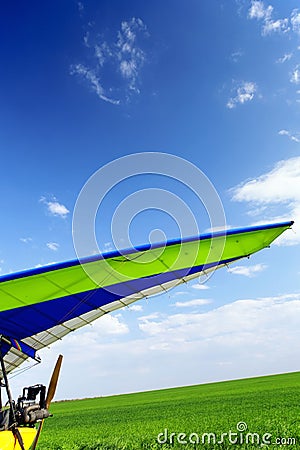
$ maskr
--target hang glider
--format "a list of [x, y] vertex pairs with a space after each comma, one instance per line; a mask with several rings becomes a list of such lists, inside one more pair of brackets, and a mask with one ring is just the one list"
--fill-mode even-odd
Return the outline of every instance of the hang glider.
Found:
[[236, 229], [205, 234], [180, 240], [173, 240], [162, 244], [146, 245], [120, 252], [116, 251], [82, 259], [65, 262], [7, 275], [0, 277], [0, 336], [2, 336], [2, 352], [7, 373], [11, 372], [29, 357], [38, 359], [36, 352], [77, 329], [93, 321], [103, 315], [128, 305], [138, 300], [169, 289], [177, 285], [246, 257], [270, 245], [279, 235], [292, 226], [293, 221]]

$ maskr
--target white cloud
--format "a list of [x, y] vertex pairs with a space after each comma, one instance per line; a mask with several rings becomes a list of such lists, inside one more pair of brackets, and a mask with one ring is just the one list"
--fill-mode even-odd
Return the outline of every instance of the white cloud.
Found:
[[283, 129], [278, 132], [279, 135], [284, 135], [289, 136], [289, 132], [287, 130]]
[[128, 306], [128, 309], [135, 312], [139, 312], [143, 311], [143, 306], [141, 305], [136, 304], [134, 305]]
[[31, 242], [32, 242], [32, 238], [30, 237], [26, 237], [24, 238], [20, 238], [20, 241], [27, 244]]
[[205, 284], [202, 284], [199, 283], [191, 285], [192, 288], [198, 290], [205, 290], [209, 289], [209, 286]]
[[[25, 385], [34, 379], [46, 384], [58, 353], [67, 354], [57, 393], [56, 399], [99, 396], [99, 382], [101, 386], [101, 395], [129, 392], [200, 383], [225, 379], [247, 377], [280, 372], [297, 371], [300, 354], [300, 348], [295, 344], [299, 339], [300, 317], [300, 293], [267, 298], [239, 300], [203, 313], [174, 314], [138, 323], [143, 328], [138, 335], [130, 333], [105, 335], [98, 329], [87, 327], [70, 334], [52, 346], [50, 350], [46, 349], [41, 352], [43, 363], [24, 374], [20, 382], [18, 377], [12, 380], [14, 391], [18, 392]], [[99, 328], [101, 322], [112, 316], [105, 316], [99, 320]], [[78, 363], [82, 369], [78, 375]], [[81, 383], [84, 376], [85, 383]]]
[[291, 15], [291, 20], [292, 28], [295, 33], [300, 34], [300, 13], [298, 9], [294, 9]]
[[252, 0], [251, 5], [248, 11], [248, 15], [249, 19], [254, 19], [262, 21], [262, 35], [267, 35], [274, 32], [285, 33], [292, 31], [297, 34], [300, 34], [300, 13], [299, 9], [294, 9], [291, 14], [289, 18], [285, 18], [274, 20], [273, 18], [274, 8], [270, 5], [266, 6], [264, 2], [260, 0]]
[[212, 303], [212, 301], [208, 299], [195, 299], [191, 300], [182, 302], [176, 302], [173, 306], [177, 307], [178, 308], [186, 308], [190, 307], [201, 306], [206, 305]]
[[296, 157], [278, 162], [272, 170], [254, 179], [251, 179], [232, 189], [233, 196], [233, 200], [240, 201], [254, 202], [260, 204], [275, 202], [278, 203], [290, 203], [291, 200], [300, 201], [300, 157]]
[[88, 48], [90, 48], [89, 41], [90, 32], [88, 30], [83, 37], [83, 41], [84, 45]]
[[106, 96], [103, 88], [101, 84], [100, 79], [96, 74], [94, 70], [90, 69], [85, 66], [81, 64], [75, 64], [77, 65], [72, 65], [70, 69], [71, 69], [70, 74], [72, 75], [76, 74], [82, 77], [88, 81], [89, 83], [90, 88], [95, 92], [100, 99], [112, 104], [117, 105], [121, 102], [120, 101], [115, 99], [110, 98]]
[[[300, 222], [300, 157], [295, 157], [278, 162], [272, 170], [256, 178], [250, 179], [231, 189], [232, 200], [242, 202], [248, 202], [250, 206], [256, 208], [262, 206], [268, 205], [265, 211], [264, 220], [259, 222], [271, 221], [270, 222], [282, 220], [295, 220], [295, 224], [293, 228], [297, 233], [289, 232], [284, 233], [275, 243], [288, 245], [300, 243], [300, 230], [299, 226]], [[270, 217], [266, 215], [271, 206], [275, 206], [280, 205], [280, 210], [283, 211], [280, 215]]]
[[300, 82], [300, 65], [297, 65], [294, 69], [291, 75], [290, 80], [291, 82], [295, 84], [299, 84]]
[[296, 311], [300, 311], [300, 294], [289, 294], [285, 295], [269, 298], [239, 300], [204, 313], [195, 313], [175, 314], [164, 317], [158, 320], [149, 320], [139, 324], [140, 329], [145, 333], [149, 335], [158, 335], [161, 337], [168, 335], [171, 340], [182, 338], [186, 341], [194, 339], [200, 340], [213, 338], [216, 342], [218, 338], [227, 340], [228, 344], [235, 345], [237, 336], [241, 337], [245, 333], [249, 333], [254, 337], [258, 330], [265, 330], [260, 333], [259, 339], [265, 334], [268, 335], [271, 329], [275, 328], [285, 328], [288, 321], [283, 321], [282, 317], [290, 317], [293, 323], [300, 323], [300, 315], [295, 319]]
[[231, 57], [231, 58], [234, 63], [237, 63], [241, 57], [242, 57], [244, 53], [240, 50], [239, 50], [232, 52]]
[[273, 11], [273, 7], [268, 5], [267, 9], [262, 1], [256, 0], [252, 0], [250, 10], [249, 8], [248, 15], [250, 19], [256, 19], [260, 20], [265, 19], [270, 19]]
[[59, 244], [54, 242], [50, 242], [46, 244], [48, 248], [49, 249], [53, 251], [57, 251], [59, 248]]
[[112, 251], [114, 248], [113, 244], [111, 243], [113, 242], [107, 242], [105, 243], [104, 244], [102, 249], [101, 247], [101, 251], [104, 253]]
[[148, 315], [139, 317], [138, 320], [142, 321], [143, 322], [147, 322], [147, 321], [159, 318], [161, 315], [161, 313], [157, 312], [153, 312], [155, 313], [152, 313]]
[[279, 131], [278, 134], [282, 136], [286, 136], [291, 140], [298, 143], [300, 142], [300, 132], [292, 133], [290, 131], [283, 129]]
[[263, 21], [262, 34], [267, 35], [273, 32], [280, 32], [285, 33], [290, 30], [289, 25], [289, 20], [288, 18], [273, 20], [272, 16], [274, 8], [271, 5], [265, 6], [264, 2], [259, 0], [252, 0], [251, 5], [248, 12], [248, 17], [251, 19], [255, 19]]
[[118, 34], [117, 51], [117, 57], [120, 61], [119, 65], [122, 76], [129, 81], [129, 87], [131, 90], [139, 92], [137, 85], [137, 79], [138, 73], [145, 61], [145, 55], [143, 50], [137, 46], [136, 39], [137, 41], [137, 33], [146, 33], [146, 27], [141, 19], [137, 18], [133, 18], [129, 21], [123, 21], [121, 25], [121, 29]]
[[120, 321], [119, 317], [107, 314], [94, 321], [92, 326], [93, 330], [92, 333], [94, 333], [94, 338], [101, 336], [114, 335], [123, 335], [128, 333], [129, 331], [128, 325]]
[[77, 4], [79, 12], [82, 12], [84, 10], [84, 6], [82, 2], [78, 1]]
[[256, 207], [247, 212], [247, 214], [250, 216], [254, 216], [252, 217], [258, 216], [265, 212], [267, 208], [267, 206], [265, 205], [261, 206], [260, 206], [256, 208]]
[[275, 21], [271, 20], [266, 20], [263, 26], [262, 33], [263, 35], [267, 35], [273, 32], [282, 32], [284, 33], [290, 30], [288, 25], [289, 21], [286, 17], [285, 19], [279, 19]]
[[281, 57], [276, 60], [276, 63], [280, 63], [282, 64], [291, 59], [293, 55], [293, 53], [287, 53], [289, 54], [285, 54]]
[[65, 219], [70, 212], [65, 205], [64, 205], [60, 203], [55, 199], [51, 201], [47, 201], [45, 197], [41, 197], [40, 202], [44, 203], [47, 207], [49, 213], [54, 216], [58, 216]]
[[239, 266], [231, 267], [227, 270], [231, 273], [238, 275], [242, 275], [250, 278], [254, 277], [259, 273], [266, 269], [267, 267], [266, 265], [262, 264], [255, 264], [257, 265], [249, 266]]
[[[117, 35], [116, 41], [110, 43], [99, 40], [99, 34], [93, 31], [94, 24], [93, 23], [85, 33], [83, 39], [84, 45], [91, 54], [90, 60], [89, 64], [73, 64], [70, 68], [70, 74], [79, 76], [86, 80], [91, 88], [101, 100], [117, 105], [121, 103], [121, 99], [113, 99], [111, 93], [118, 91], [118, 97], [125, 86], [126, 96], [126, 100], [128, 100], [128, 95], [134, 93], [139, 93], [140, 75], [141, 70], [146, 60], [145, 51], [141, 48], [140, 41], [142, 37], [148, 37], [149, 34], [145, 25], [141, 19], [134, 17], [127, 21], [123, 21]], [[116, 86], [110, 86], [104, 87], [102, 79], [111, 80], [115, 79]], [[113, 71], [114, 77], [111, 76]]]
[[[103, 46], [103, 44], [100, 46], [96, 44], [94, 48], [95, 56], [97, 59], [98, 64], [99, 64], [101, 68], [105, 63], [106, 58], [105, 57], [105, 46]], [[88, 38], [86, 34], [85, 39], [86, 45], [88, 42]]]
[[236, 89], [235, 96], [229, 99], [227, 103], [227, 108], [231, 109], [235, 107], [239, 104], [243, 104], [252, 100], [253, 100], [255, 94], [257, 90], [256, 84], [253, 82], [242, 82], [240, 86]]
[[120, 64], [120, 69], [122, 74], [125, 78], [129, 78], [129, 79], [135, 76], [136, 70], [136, 66], [134, 61], [130, 61], [122, 60]]
[[57, 202], [49, 202], [48, 205], [49, 212], [57, 216], [66, 217], [69, 212], [69, 211], [64, 205]]

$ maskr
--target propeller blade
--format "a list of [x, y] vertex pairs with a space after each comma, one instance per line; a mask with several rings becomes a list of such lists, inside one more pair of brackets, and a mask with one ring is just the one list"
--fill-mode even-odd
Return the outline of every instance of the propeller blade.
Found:
[[52, 374], [47, 393], [46, 400], [46, 408], [48, 409], [53, 398], [55, 394], [57, 386], [59, 375], [63, 358], [63, 356], [59, 355], [54, 369]]
[[[52, 400], [54, 397], [56, 390], [60, 371], [63, 357], [62, 355], [59, 355], [51, 377], [47, 393], [46, 400], [46, 408], [48, 409]], [[39, 425], [35, 439], [32, 445], [31, 450], [35, 450], [43, 427], [44, 420], [42, 420], [39, 424]]]

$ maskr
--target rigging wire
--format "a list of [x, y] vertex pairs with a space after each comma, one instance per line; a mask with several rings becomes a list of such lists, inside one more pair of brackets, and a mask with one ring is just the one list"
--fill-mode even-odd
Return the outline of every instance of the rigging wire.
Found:
[[12, 379], [22, 374], [28, 370], [32, 369], [34, 367], [39, 364], [39, 362], [35, 362], [35, 363], [26, 367], [21, 368], [19, 369], [15, 369], [14, 373], [12, 373], [14, 374], [9, 376], [9, 379]]

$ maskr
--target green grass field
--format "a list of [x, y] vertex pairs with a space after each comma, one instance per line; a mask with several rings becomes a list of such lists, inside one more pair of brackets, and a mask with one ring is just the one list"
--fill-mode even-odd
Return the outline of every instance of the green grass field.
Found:
[[[107, 397], [53, 403], [51, 410], [55, 417], [46, 420], [39, 446], [39, 450], [65, 450], [69, 449], [76, 450], [115, 450], [172, 449], [176, 448], [189, 449], [255, 449], [262, 448], [261, 443], [266, 443], [265, 448], [300, 448], [300, 372], [287, 374], [163, 390]], [[159, 433], [163, 433], [160, 437], [161, 444], [156, 440]], [[222, 440], [221, 433], [227, 433]], [[203, 433], [215, 433], [209, 436]], [[230, 431], [235, 434], [228, 435]], [[275, 440], [281, 438], [280, 442]]]

